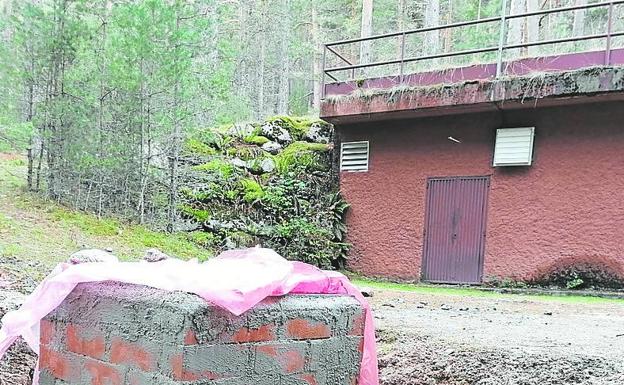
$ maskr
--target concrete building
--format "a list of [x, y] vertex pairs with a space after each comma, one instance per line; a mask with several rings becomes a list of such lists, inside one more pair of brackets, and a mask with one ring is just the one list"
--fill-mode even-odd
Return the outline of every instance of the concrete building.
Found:
[[[624, 50], [610, 47], [606, 50], [485, 64], [450, 70], [325, 84], [320, 116], [335, 125], [340, 151], [340, 187], [351, 207], [347, 220], [352, 247], [348, 267], [364, 275], [431, 282], [480, 284], [485, 281], [505, 279], [538, 281], [565, 269], [587, 269], [616, 285], [624, 283], [624, 66]], [[356, 65], [341, 66], [348, 71], [367, 67]], [[329, 53], [336, 51], [339, 44], [328, 45]], [[335, 74], [330, 66], [327, 75]]]

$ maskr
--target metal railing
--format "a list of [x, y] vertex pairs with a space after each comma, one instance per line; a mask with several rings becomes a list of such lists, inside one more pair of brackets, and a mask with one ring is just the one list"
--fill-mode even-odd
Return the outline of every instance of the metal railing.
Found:
[[[336, 82], [340, 81], [334, 74], [340, 72], [345, 72], [349, 73], [347, 81], [356, 79], [356, 70], [366, 68], [399, 65], [399, 84], [404, 82], [405, 64], [427, 60], [463, 56], [484, 53], [496, 52], [496, 77], [500, 77], [503, 73], [503, 57], [506, 50], [553, 44], [600, 39], [606, 39], [604, 65], [610, 65], [613, 37], [624, 36], [624, 31], [613, 31], [614, 23], [614, 10], [616, 5], [624, 4], [624, 0], [617, 0], [541, 10], [515, 14], [507, 14], [507, 0], [502, 0], [501, 16], [492, 17], [460, 22], [438, 26], [421, 28], [360, 38], [337, 41], [325, 44], [323, 48], [322, 61], [323, 66], [322, 77], [322, 92], [325, 97], [326, 81], [326, 76]], [[549, 15], [555, 13], [584, 10], [594, 8], [607, 8], [607, 18], [606, 29], [604, 33], [545, 40], [541, 40], [522, 43], [506, 44], [508, 27], [511, 20], [534, 16]], [[497, 45], [487, 47], [426, 55], [405, 57], [407, 36], [462, 27], [473, 26], [495, 22], [499, 22], [499, 40]], [[355, 60], [350, 60], [339, 52], [339, 47], [362, 42], [382, 40], [392, 38], [400, 38], [399, 58], [389, 60], [355, 63]], [[346, 65], [328, 66], [328, 55], [332, 55], [338, 60], [347, 64]], [[396, 76], [396, 72], [391, 75]]]

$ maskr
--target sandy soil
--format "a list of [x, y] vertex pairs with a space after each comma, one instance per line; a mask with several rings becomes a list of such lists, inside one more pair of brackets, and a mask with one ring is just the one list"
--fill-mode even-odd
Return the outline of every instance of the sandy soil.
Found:
[[498, 384], [504, 385], [571, 384], [624, 384], [624, 301], [588, 303], [545, 299], [528, 299], [521, 296], [489, 297], [475, 297], [383, 291], [376, 291], [371, 299], [378, 331], [382, 384], [418, 384], [473, 385]]

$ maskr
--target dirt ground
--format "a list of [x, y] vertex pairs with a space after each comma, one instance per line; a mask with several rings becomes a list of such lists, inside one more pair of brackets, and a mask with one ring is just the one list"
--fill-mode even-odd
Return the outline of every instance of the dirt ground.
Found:
[[624, 384], [624, 301], [591, 301], [511, 296], [479, 297], [384, 291], [376, 291], [371, 301], [375, 316], [379, 342], [381, 383], [387, 385], [416, 385], [433, 384], [456, 385], [495, 385]]
[[[24, 273], [27, 262], [17, 260], [10, 258], [0, 257], [0, 318], [9, 311], [17, 309], [23, 302], [28, 294], [34, 290], [36, 283], [29, 274]], [[29, 385], [31, 381], [33, 369], [36, 363], [36, 356], [28, 346], [20, 339], [11, 347], [7, 354], [0, 362], [0, 385]], [[43, 266], [36, 266], [37, 269], [44, 270]]]
[[[401, 291], [375, 290], [373, 297], [369, 299], [373, 308], [377, 330], [381, 381], [382, 385], [558, 385], [568, 384], [591, 385], [624, 385], [624, 301], [600, 301], [566, 300], [503, 295], [482, 297], [440, 293], [428, 294]], [[47, 271], [44, 266], [14, 258], [0, 257], [0, 316], [19, 305], [36, 284], [29, 272], [33, 270]], [[36, 357], [24, 343], [20, 342], [12, 348], [7, 357], [0, 361], [0, 385], [28, 385]]]

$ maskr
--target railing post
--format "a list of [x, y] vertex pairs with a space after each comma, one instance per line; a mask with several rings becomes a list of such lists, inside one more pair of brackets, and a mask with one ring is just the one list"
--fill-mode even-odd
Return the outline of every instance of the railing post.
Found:
[[400, 84], [403, 84], [404, 76], [404, 67], [405, 47], [405, 40], [406, 34], [402, 32], [401, 39], [400, 64]]
[[323, 44], [322, 60], [322, 64], [321, 85], [321, 99], [325, 99], [326, 87], [325, 83], [326, 65], [326, 57], [327, 45]]
[[613, 2], [610, 2], [608, 10], [607, 34], [606, 41], [605, 59], [604, 62], [605, 65], [610, 65], [611, 61], [612, 38], [613, 18], [614, 5]]
[[507, 0], [502, 0], [501, 20], [499, 41], [498, 50], [496, 72], [496, 78], [500, 77], [502, 74], [502, 68], [503, 54], [505, 42], [506, 32], [506, 25], [507, 17], [506, 12], [507, 4]]

